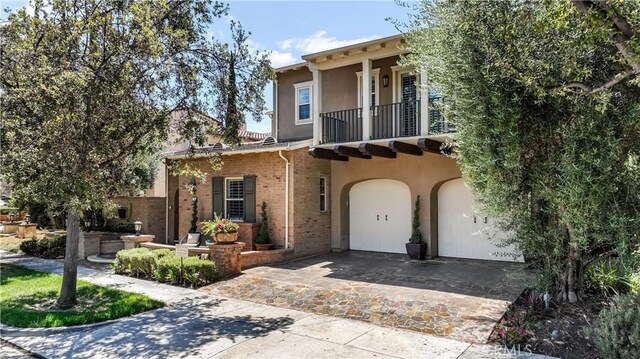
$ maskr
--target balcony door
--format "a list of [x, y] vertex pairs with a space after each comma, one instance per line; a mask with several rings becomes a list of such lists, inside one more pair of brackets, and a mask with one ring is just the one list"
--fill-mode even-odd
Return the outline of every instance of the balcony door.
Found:
[[417, 75], [410, 72], [405, 72], [400, 74], [399, 92], [400, 108], [399, 131], [399, 137], [415, 136], [418, 135], [419, 107], [417, 89], [416, 85], [417, 79]]

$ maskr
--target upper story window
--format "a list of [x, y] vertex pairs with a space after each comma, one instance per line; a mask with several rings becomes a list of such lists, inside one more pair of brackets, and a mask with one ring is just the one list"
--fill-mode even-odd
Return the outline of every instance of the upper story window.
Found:
[[294, 84], [295, 90], [295, 102], [296, 106], [295, 113], [295, 124], [303, 124], [312, 123], [312, 115], [313, 111], [312, 104], [312, 82], [306, 82], [302, 83]]
[[[370, 105], [373, 106], [379, 105], [379, 78], [380, 68], [376, 68], [371, 70], [370, 89], [371, 89], [370, 98]], [[357, 72], [358, 88], [358, 107], [362, 107], [362, 91], [363, 87], [362, 78], [362, 71]]]

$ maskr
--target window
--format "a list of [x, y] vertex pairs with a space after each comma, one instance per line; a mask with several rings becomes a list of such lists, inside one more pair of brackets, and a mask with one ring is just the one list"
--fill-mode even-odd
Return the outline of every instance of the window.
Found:
[[327, 210], [327, 178], [321, 175], [320, 180], [320, 211], [322, 212], [326, 212]]
[[[380, 68], [376, 68], [371, 70], [371, 94], [370, 105], [373, 106], [379, 105], [379, 78]], [[362, 87], [363, 89], [362, 82], [362, 72], [357, 72], [358, 88], [358, 107], [362, 107]]]
[[294, 84], [295, 90], [295, 101], [296, 105], [295, 114], [295, 124], [304, 124], [312, 122], [312, 115], [313, 111], [312, 104], [312, 82], [307, 82], [303, 83]]
[[225, 209], [226, 217], [234, 221], [243, 221], [244, 217], [244, 182], [242, 178], [227, 178], [225, 188]]

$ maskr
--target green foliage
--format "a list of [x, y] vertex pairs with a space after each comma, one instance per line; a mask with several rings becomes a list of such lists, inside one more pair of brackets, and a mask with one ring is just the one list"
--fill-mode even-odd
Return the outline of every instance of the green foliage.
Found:
[[204, 221], [200, 223], [202, 230], [205, 235], [214, 235], [218, 233], [224, 233], [226, 234], [231, 233], [235, 233], [239, 228], [238, 224], [226, 218], [222, 218], [216, 213], [214, 213], [214, 220]]
[[134, 249], [119, 251], [116, 256], [113, 266], [116, 273], [148, 278], [161, 282], [167, 282], [174, 285], [178, 285], [196, 287], [209, 284], [217, 280], [217, 271], [215, 265], [212, 261], [202, 259], [195, 257], [177, 257], [174, 251], [168, 249], [150, 250], [146, 248], [136, 248]]
[[19, 250], [28, 255], [44, 258], [61, 258], [65, 256], [66, 236], [57, 236], [52, 239], [45, 238], [39, 239], [34, 238], [20, 243]]
[[633, 273], [619, 261], [599, 261], [598, 263], [590, 267], [587, 271], [587, 279], [592, 286], [609, 294], [616, 293], [614, 294], [627, 293], [638, 289]]
[[0, 284], [0, 322], [7, 326], [32, 328], [41, 327], [56, 327], [86, 324], [120, 318], [161, 307], [163, 303], [141, 294], [125, 292], [120, 290], [98, 286], [81, 280], [78, 283], [78, 300], [81, 305], [71, 310], [64, 310], [48, 309], [52, 301], [57, 297], [62, 279], [61, 275], [33, 271], [22, 267], [10, 265], [1, 263], [2, 280]]
[[415, 202], [415, 207], [413, 212], [412, 225], [412, 231], [411, 236], [409, 240], [410, 243], [422, 243], [422, 235], [420, 229], [420, 195], [418, 195]]
[[198, 214], [198, 198], [196, 194], [196, 193], [195, 189], [192, 194], [192, 210], [190, 226], [189, 233], [193, 233], [197, 232]]
[[255, 241], [255, 243], [260, 244], [269, 244], [271, 240], [270, 239], [268, 231], [268, 222], [267, 205], [264, 200], [261, 205], [261, 214], [260, 229]]
[[594, 335], [594, 341], [605, 357], [626, 359], [636, 358], [640, 350], [640, 294], [624, 294], [615, 297], [613, 306], [602, 310], [590, 332]]
[[[525, 0], [466, 2], [442, 0], [438, 1], [422, 1], [413, 17], [407, 44], [412, 53], [401, 60], [429, 73], [429, 84], [445, 97], [444, 106], [445, 116], [457, 129], [454, 154], [466, 182], [485, 211], [502, 220], [499, 224], [509, 236], [502, 244], [512, 244], [543, 269], [545, 278], [551, 278], [551, 287], [541, 288], [556, 292], [556, 297], [576, 300], [582, 290], [586, 256], [602, 248], [612, 248], [619, 253], [632, 250], [637, 244], [640, 230], [640, 135], [640, 91], [636, 75], [629, 76], [608, 87], [600, 88], [628, 69], [635, 56], [628, 58], [619, 51], [609, 18], [602, 15], [595, 4], [593, 12], [583, 13], [572, 2]], [[640, 2], [607, 2], [613, 9], [626, 17], [635, 34], [640, 33]], [[640, 44], [635, 37], [630, 43]]]

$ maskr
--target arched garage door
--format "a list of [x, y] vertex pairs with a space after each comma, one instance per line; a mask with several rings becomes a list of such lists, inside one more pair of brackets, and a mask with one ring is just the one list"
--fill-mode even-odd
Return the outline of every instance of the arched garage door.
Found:
[[411, 194], [407, 185], [399, 181], [382, 179], [361, 182], [354, 185], [349, 191], [350, 235], [350, 249], [359, 250], [398, 253], [406, 253], [405, 244], [411, 235]]
[[[440, 188], [438, 194], [438, 256], [491, 260], [514, 261], [513, 256], [499, 256], [494, 253], [511, 253], [515, 249], [511, 246], [502, 248], [495, 245], [495, 240], [500, 238], [500, 233], [493, 227], [491, 218], [475, 211], [476, 206], [474, 197], [467, 188], [461, 178], [445, 182]], [[522, 262], [524, 258], [520, 256], [516, 261]]]

